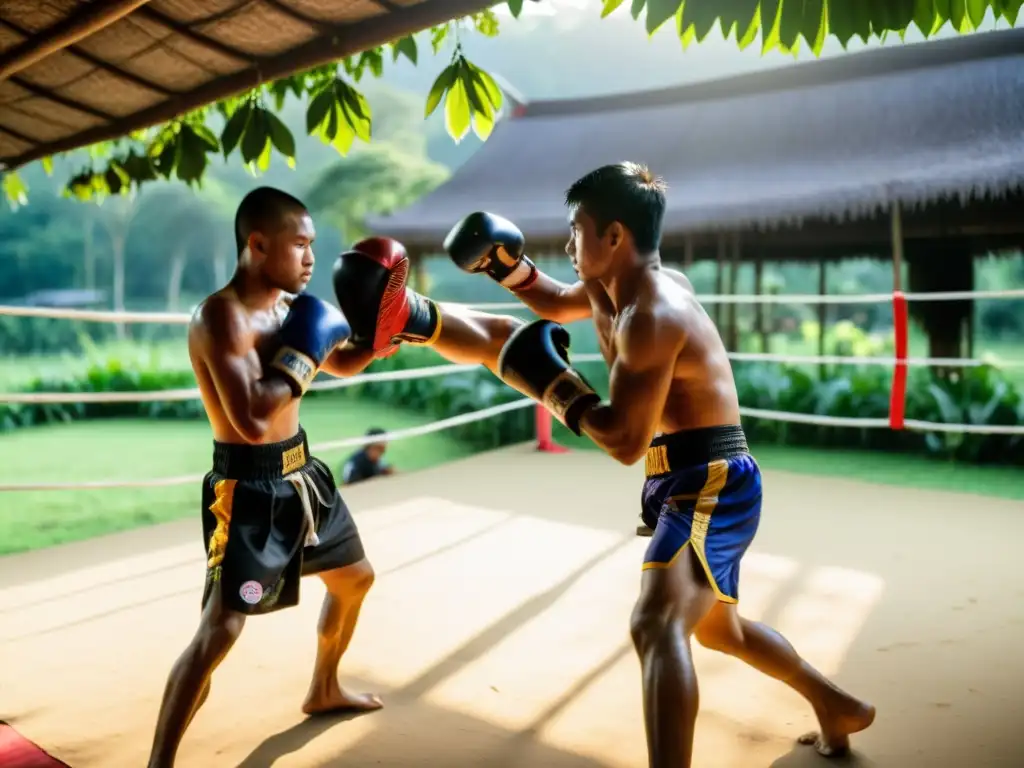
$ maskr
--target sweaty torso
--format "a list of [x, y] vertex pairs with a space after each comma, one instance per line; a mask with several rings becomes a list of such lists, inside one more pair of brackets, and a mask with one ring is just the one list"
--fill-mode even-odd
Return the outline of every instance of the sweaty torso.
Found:
[[675, 355], [674, 377], [661, 414], [659, 431], [665, 433], [715, 426], [740, 424], [740, 418], [737, 393], [727, 353], [716, 327], [696, 298], [690, 281], [679, 272], [662, 268], [651, 273], [649, 278], [638, 288], [630, 303], [616, 311], [603, 289], [588, 290], [601, 351], [609, 367], [613, 367], [618, 356], [616, 345], [617, 324], [624, 315], [637, 309], [653, 310], [659, 315], [670, 315], [686, 332], [686, 341], [681, 350], [665, 352]]
[[[193, 316], [188, 335], [190, 359], [200, 392], [202, 402], [212, 428], [214, 439], [219, 442], [243, 444], [247, 442], [232, 424], [227, 412], [227, 408], [216, 386], [210, 369], [208, 345], [205, 340], [210, 330], [203, 324], [203, 305], [199, 304]], [[251, 381], [259, 380], [263, 374], [263, 367], [267, 360], [270, 340], [280, 327], [287, 308], [283, 303], [270, 310], [251, 310], [245, 307], [230, 288], [225, 288], [208, 298], [218, 297], [233, 302], [245, 319], [243, 334], [245, 351], [242, 364], [247, 366]], [[299, 400], [295, 399], [278, 413], [260, 443], [279, 442], [293, 437], [299, 429]]]

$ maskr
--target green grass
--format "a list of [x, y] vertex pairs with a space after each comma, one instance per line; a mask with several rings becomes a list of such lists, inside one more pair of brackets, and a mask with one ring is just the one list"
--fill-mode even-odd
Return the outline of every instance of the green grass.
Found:
[[[844, 478], [879, 484], [938, 491], [968, 493], [1014, 500], [1024, 500], [1024, 484], [1021, 467], [964, 464], [934, 459], [924, 456], [852, 450], [795, 447], [770, 444], [753, 444], [751, 450], [761, 467], [767, 470], [779, 470], [812, 475]], [[597, 449], [591, 441], [577, 437], [556, 424], [555, 438], [558, 443], [574, 449]]]
[[[206, 421], [105, 420], [43, 426], [0, 434], [0, 483], [56, 482], [159, 477], [204, 473], [209, 469], [212, 450], [210, 429]], [[0, 554], [20, 552], [195, 515], [199, 504], [199, 483], [151, 489], [114, 489], [4, 493], [0, 513]], [[319, 397], [302, 405], [302, 421], [313, 444], [363, 434], [370, 425], [399, 430], [434, 420], [429, 416], [403, 411], [383, 404], [343, 397]], [[387, 457], [400, 471], [416, 470], [473, 454], [473, 449], [441, 432], [393, 442]], [[352, 448], [317, 454], [336, 472]]]

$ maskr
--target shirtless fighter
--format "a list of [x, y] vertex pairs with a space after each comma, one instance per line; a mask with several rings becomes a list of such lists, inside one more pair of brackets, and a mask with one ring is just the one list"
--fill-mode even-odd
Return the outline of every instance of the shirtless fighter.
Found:
[[[310, 455], [306, 435], [299, 423], [299, 401], [319, 369], [340, 377], [357, 373], [373, 359], [372, 352], [340, 345], [351, 335], [347, 320], [337, 309], [303, 292], [313, 270], [314, 225], [302, 202], [274, 188], [259, 188], [245, 196], [238, 209], [234, 226], [240, 262], [229, 284], [206, 299], [196, 310], [188, 334], [190, 357], [214, 437], [213, 467], [202, 482], [202, 524], [207, 553], [206, 579], [199, 628], [171, 671], [162, 702], [149, 764], [150, 768], [172, 766], [183, 733], [209, 693], [211, 676], [241, 633], [246, 617], [298, 605], [300, 576], [318, 573], [327, 589], [320, 617], [316, 663], [302, 710], [311, 715], [342, 710], [368, 711], [383, 706], [376, 695], [347, 693], [337, 679], [340, 660], [353, 635], [361, 605], [375, 578], [354, 522], [326, 465]], [[289, 306], [283, 294], [298, 294]]]
[[[759, 526], [762, 492], [761, 475], [744, 438], [730, 362], [716, 329], [683, 274], [662, 267], [658, 250], [665, 202], [664, 185], [640, 165], [625, 163], [603, 167], [578, 180], [567, 192], [570, 235], [566, 250], [581, 280], [568, 286], [543, 275], [523, 253], [524, 238], [511, 222], [486, 213], [474, 213], [454, 227], [444, 244], [450, 256], [463, 270], [486, 273], [515, 294], [542, 319], [524, 326], [507, 318], [476, 321], [481, 336], [448, 343], [449, 310], [421, 298], [408, 302], [423, 310], [410, 312], [403, 301], [400, 322], [386, 306], [377, 318], [375, 345], [381, 349], [412, 325], [417, 343], [431, 343], [446, 357], [457, 351], [458, 362], [484, 361], [508, 383], [539, 401], [574, 432], [586, 434], [616, 460], [629, 465], [645, 457], [646, 479], [642, 494], [642, 517], [654, 531], [644, 559], [640, 594], [630, 626], [642, 667], [649, 764], [654, 768], [690, 766], [699, 694], [689, 646], [691, 634], [706, 647], [730, 654], [792, 687], [811, 703], [821, 730], [799, 738], [827, 757], [848, 751], [850, 734], [866, 729], [876, 716], [874, 707], [837, 688], [800, 657], [789, 642], [768, 626], [742, 618], [737, 611], [740, 562]], [[568, 361], [569, 334], [560, 325], [592, 316], [610, 372], [610, 400], [604, 403]], [[354, 325], [365, 320], [360, 309], [338, 299]], [[500, 345], [498, 361], [490, 359]]]

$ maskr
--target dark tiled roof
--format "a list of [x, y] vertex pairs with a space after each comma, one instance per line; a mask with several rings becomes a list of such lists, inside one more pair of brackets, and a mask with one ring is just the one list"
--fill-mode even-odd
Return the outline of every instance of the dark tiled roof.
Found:
[[670, 185], [666, 230], [675, 233], [782, 223], [816, 217], [846, 218], [872, 213], [895, 199], [912, 206], [943, 198], [1003, 194], [1024, 182], [1024, 31], [1015, 29], [877, 50], [711, 82], [658, 91], [584, 99], [526, 103], [501, 120], [489, 140], [449, 181], [405, 210], [371, 220], [371, 228], [415, 245], [437, 245], [454, 222], [470, 211], [483, 208], [513, 219], [533, 238], [562, 236], [567, 230], [562, 199], [566, 186], [584, 173], [606, 163], [627, 160], [645, 162]]

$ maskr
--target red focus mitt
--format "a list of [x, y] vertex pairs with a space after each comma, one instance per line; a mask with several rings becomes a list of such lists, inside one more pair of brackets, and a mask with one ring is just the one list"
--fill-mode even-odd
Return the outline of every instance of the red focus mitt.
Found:
[[431, 344], [440, 332], [440, 315], [434, 302], [407, 288], [409, 261], [403, 245], [391, 238], [373, 237], [356, 243], [353, 248], [338, 257], [333, 270], [333, 282], [338, 304], [352, 326], [351, 343], [380, 353], [399, 342]]

